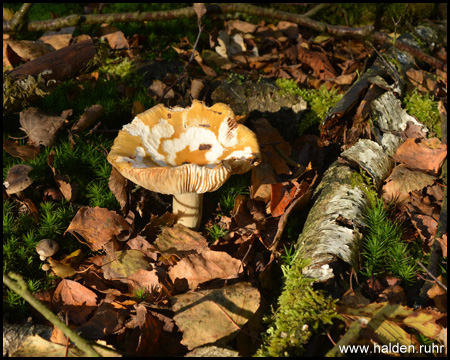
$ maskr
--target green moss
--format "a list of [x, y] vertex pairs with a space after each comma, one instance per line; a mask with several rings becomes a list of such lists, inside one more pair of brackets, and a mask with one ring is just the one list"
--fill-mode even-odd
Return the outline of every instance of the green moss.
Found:
[[301, 135], [311, 128], [314, 132], [313, 126], [317, 130], [318, 126], [323, 120], [331, 108], [341, 99], [343, 95], [338, 93], [337, 89], [333, 87], [332, 89], [328, 90], [324, 84], [318, 89], [301, 89], [293, 79], [284, 79], [280, 78], [275, 81], [281, 91], [284, 91], [296, 96], [301, 96], [307, 102], [309, 109], [302, 118], [299, 125], [299, 135]]
[[365, 171], [361, 170], [360, 173], [352, 173], [352, 186], [358, 186], [367, 196], [369, 203], [365, 216], [366, 227], [364, 233], [361, 254], [361, 266], [360, 273], [366, 278], [370, 278], [371, 276], [384, 275], [389, 272], [403, 280], [404, 284], [408, 286], [412, 284], [415, 280], [418, 269], [414, 258], [410, 253], [419, 254], [413, 248], [415, 243], [407, 244], [402, 241], [402, 236], [403, 230], [400, 224], [389, 218], [390, 213], [389, 209], [379, 197], [370, 177]]
[[419, 121], [428, 127], [431, 133], [428, 135], [431, 137], [436, 136], [441, 140], [441, 124], [437, 101], [433, 97], [428, 94], [422, 94], [415, 90], [413, 92], [409, 93], [405, 96], [403, 100], [403, 104], [408, 114], [414, 116]]
[[265, 319], [269, 324], [268, 328], [264, 334], [262, 334], [264, 345], [257, 351], [257, 356], [271, 356], [275, 357], [284, 356], [299, 356], [304, 355], [305, 349], [305, 345], [314, 334], [316, 334], [326, 326], [332, 324], [333, 320], [341, 318], [336, 313], [336, 301], [326, 296], [323, 292], [313, 289], [312, 284], [313, 280], [304, 276], [301, 270], [308, 264], [304, 259], [296, 258], [286, 274], [286, 278], [284, 288], [282, 294], [278, 300], [278, 308], [272, 315]]

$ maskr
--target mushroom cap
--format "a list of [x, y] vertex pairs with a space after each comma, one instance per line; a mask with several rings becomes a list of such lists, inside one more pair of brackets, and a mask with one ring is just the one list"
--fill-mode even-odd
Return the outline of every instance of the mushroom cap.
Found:
[[176, 107], [168, 108], [160, 104], [136, 116], [130, 124], [125, 125], [116, 138], [107, 159], [124, 177], [149, 190], [164, 194], [202, 193], [216, 190], [233, 174], [245, 173], [260, 162], [260, 153], [256, 135], [245, 126], [237, 123], [232, 108], [220, 102], [208, 108], [202, 101], [194, 100], [192, 105], [187, 108]]
[[8, 195], [14, 194], [24, 190], [28, 187], [33, 183], [32, 179], [28, 177], [28, 173], [34, 168], [32, 166], [26, 165], [21, 164], [13, 166], [9, 169], [8, 174], [5, 180], [4, 184], [6, 191]]
[[52, 256], [57, 252], [59, 247], [56, 241], [49, 239], [42, 239], [36, 246], [36, 250], [39, 255], [40, 255], [40, 259], [43, 261], [48, 257]]

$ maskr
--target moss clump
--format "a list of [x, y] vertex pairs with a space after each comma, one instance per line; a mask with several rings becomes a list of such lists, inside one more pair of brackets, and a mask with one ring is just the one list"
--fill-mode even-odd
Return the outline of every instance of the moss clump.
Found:
[[432, 136], [436, 136], [441, 140], [441, 127], [440, 116], [438, 108], [438, 104], [433, 97], [428, 94], [420, 94], [416, 89], [412, 92], [407, 94], [403, 99], [403, 103], [409, 115], [416, 117], [418, 121], [419, 121], [428, 127], [431, 132], [429, 135]]
[[336, 313], [336, 301], [326, 297], [323, 292], [313, 289], [312, 284], [313, 280], [304, 276], [302, 270], [307, 264], [304, 259], [297, 258], [286, 273], [285, 284], [283, 291], [278, 300], [279, 307], [266, 321], [270, 323], [266, 333], [262, 335], [264, 341], [263, 346], [257, 351], [257, 356], [300, 356], [304, 354], [305, 349], [305, 345], [313, 334], [315, 334], [327, 324], [332, 324], [332, 320], [341, 318]]
[[338, 93], [337, 89], [333, 87], [332, 89], [328, 90], [324, 84], [318, 89], [312, 89], [308, 90], [299, 88], [296, 82], [291, 79], [286, 79], [278, 78], [276, 83], [280, 90], [298, 96], [300, 96], [307, 102], [309, 109], [303, 117], [299, 125], [299, 135], [301, 135], [313, 126], [318, 127], [329, 111], [342, 97], [343, 95]]

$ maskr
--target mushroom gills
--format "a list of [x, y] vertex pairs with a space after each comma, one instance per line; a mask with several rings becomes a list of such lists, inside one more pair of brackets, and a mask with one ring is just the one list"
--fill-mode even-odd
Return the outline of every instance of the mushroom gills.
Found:
[[173, 213], [176, 215], [178, 222], [189, 228], [196, 230], [200, 227], [202, 217], [203, 197], [203, 193], [187, 193], [183, 194], [173, 195]]

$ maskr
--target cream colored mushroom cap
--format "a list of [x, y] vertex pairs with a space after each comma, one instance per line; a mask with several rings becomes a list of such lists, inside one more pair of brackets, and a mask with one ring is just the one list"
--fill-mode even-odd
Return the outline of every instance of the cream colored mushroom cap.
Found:
[[116, 138], [107, 159], [124, 177], [149, 190], [164, 194], [202, 193], [217, 190], [233, 173], [243, 174], [260, 163], [259, 145], [255, 134], [245, 126], [237, 123], [232, 108], [219, 102], [208, 108], [202, 101], [194, 100], [192, 105], [187, 108], [176, 107], [168, 108], [160, 104], [136, 116], [130, 124], [125, 125]]

